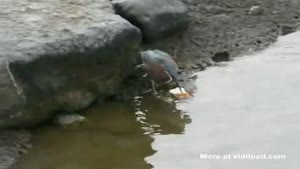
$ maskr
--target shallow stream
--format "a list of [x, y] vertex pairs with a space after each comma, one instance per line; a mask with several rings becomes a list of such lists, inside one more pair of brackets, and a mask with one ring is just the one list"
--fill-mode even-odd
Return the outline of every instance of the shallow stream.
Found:
[[[192, 99], [172, 104], [166, 102], [156, 97], [148, 96], [138, 99], [141, 101], [140, 112], [136, 112], [134, 103], [129, 102], [114, 102], [96, 106], [85, 113], [89, 120], [77, 128], [64, 129], [53, 126], [46, 126], [34, 131], [33, 146], [29, 153], [21, 158], [11, 169], [147, 169], [151, 168], [160, 169], [281, 169], [299, 169], [300, 143], [300, 32], [279, 38], [278, 42], [262, 52], [238, 58], [222, 67], [212, 67], [205, 71], [197, 73], [198, 78], [196, 82], [197, 89]], [[234, 155], [245, 155], [284, 155], [285, 159], [233, 159]], [[215, 155], [231, 155], [231, 159], [206, 159], [200, 154]]]

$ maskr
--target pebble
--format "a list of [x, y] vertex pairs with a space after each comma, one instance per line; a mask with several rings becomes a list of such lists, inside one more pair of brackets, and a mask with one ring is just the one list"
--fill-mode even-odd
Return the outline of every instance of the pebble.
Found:
[[22, 155], [29, 153], [28, 152], [28, 150], [24, 148], [20, 148], [18, 151], [19, 154]]
[[259, 15], [263, 13], [264, 11], [262, 7], [258, 6], [253, 6], [249, 9], [248, 14], [251, 15]]
[[135, 114], [138, 115], [146, 115], [141, 111], [136, 111]]
[[196, 64], [191, 66], [193, 70], [194, 69], [199, 69], [200, 67], [200, 66]]
[[57, 116], [55, 121], [57, 125], [58, 124], [60, 126], [64, 126], [77, 124], [82, 122], [86, 121], [86, 117], [82, 116], [78, 114], [68, 114], [64, 115], [59, 115]]
[[194, 76], [189, 77], [189, 79], [194, 80], [195, 80], [199, 77], [196, 75], [192, 75]]
[[281, 30], [281, 34], [283, 35], [287, 35], [296, 31], [297, 30], [293, 27], [288, 25], [283, 25]]
[[137, 121], [147, 120], [146, 119], [146, 117], [140, 116], [141, 117], [137, 117]]
[[144, 98], [141, 96], [136, 96], [135, 95], [134, 100], [138, 100]]

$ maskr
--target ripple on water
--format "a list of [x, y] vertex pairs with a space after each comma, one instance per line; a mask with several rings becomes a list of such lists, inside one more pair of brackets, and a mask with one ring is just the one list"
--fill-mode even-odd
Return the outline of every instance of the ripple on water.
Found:
[[[79, 128], [75, 129], [60, 129], [53, 126], [48, 126], [35, 131], [34, 146], [30, 153], [22, 158], [12, 169], [97, 169], [101, 168], [110, 169], [181, 169], [185, 168], [194, 169], [242, 169], [280, 169], [285, 168], [296, 169], [300, 167], [298, 160], [300, 156], [300, 113], [300, 80], [299, 76], [300, 70], [300, 32], [280, 38], [278, 42], [266, 50], [250, 56], [237, 59], [226, 66], [220, 67], [213, 67], [203, 72], [199, 73], [197, 83], [198, 89], [191, 100], [174, 104], [166, 102], [154, 97], [135, 97], [133, 103], [125, 102], [117, 102], [96, 106], [86, 113], [88, 121]], [[215, 155], [232, 154], [283, 154], [288, 157], [284, 160], [204, 160], [199, 157], [204, 153]]]

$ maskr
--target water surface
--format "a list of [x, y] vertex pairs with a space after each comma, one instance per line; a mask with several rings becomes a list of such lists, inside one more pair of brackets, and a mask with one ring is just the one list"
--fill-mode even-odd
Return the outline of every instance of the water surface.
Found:
[[[52, 126], [47, 126], [36, 131], [34, 139], [34, 146], [30, 153], [22, 158], [13, 168], [18, 169], [97, 169], [101, 168], [110, 169], [147, 169], [151, 168], [160, 169], [275, 169], [300, 169], [298, 161], [300, 154], [300, 64], [300, 32], [280, 38], [278, 42], [263, 52], [239, 58], [223, 67], [213, 67], [203, 72], [198, 73], [197, 87], [198, 89], [191, 100], [177, 103], [177, 105], [169, 104], [155, 97], [146, 97], [142, 100], [141, 111], [136, 113], [133, 103], [125, 102], [115, 102], [97, 106], [85, 113], [89, 121], [75, 129], [62, 129]], [[287, 159], [277, 160], [214, 160], [200, 159], [200, 155], [205, 153], [214, 155], [237, 154], [264, 154], [285, 155]]]
[[[300, 32], [283, 37], [281, 37], [277, 43], [266, 50], [250, 56], [239, 58], [224, 67], [213, 67], [204, 72], [199, 73], [197, 83], [198, 90], [192, 100], [186, 103], [179, 104], [178, 108], [188, 113], [192, 120], [191, 124], [186, 126], [184, 135], [157, 135], [152, 145], [153, 149], [158, 150], [155, 154], [147, 158], [147, 161], [155, 166], [154, 169], [181, 169], [185, 168], [194, 169], [255, 169], [296, 169], [300, 168], [299, 160], [300, 154], [300, 36]], [[200, 159], [200, 154], [230, 155], [241, 154], [256, 154], [279, 155], [286, 155], [286, 159], [280, 160], [212, 160]]]

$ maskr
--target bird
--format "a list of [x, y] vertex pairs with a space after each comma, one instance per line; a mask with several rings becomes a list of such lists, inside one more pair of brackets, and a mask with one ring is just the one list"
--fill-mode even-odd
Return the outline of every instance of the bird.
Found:
[[146, 76], [149, 76], [151, 80], [152, 88], [153, 91], [156, 95], [155, 85], [156, 83], [161, 84], [168, 84], [172, 82], [175, 82], [177, 86], [180, 90], [181, 92], [181, 88], [178, 81], [179, 75], [178, 73], [179, 69], [177, 64], [171, 56], [167, 53], [157, 49], [155, 50], [149, 50], [140, 52], [140, 53], [142, 64], [138, 65], [137, 67], [141, 68], [146, 72]]

